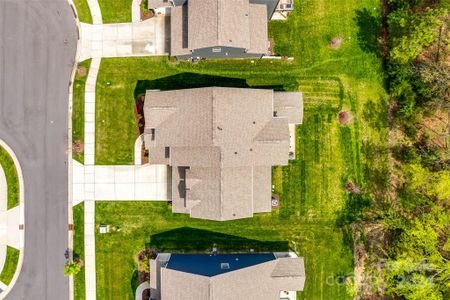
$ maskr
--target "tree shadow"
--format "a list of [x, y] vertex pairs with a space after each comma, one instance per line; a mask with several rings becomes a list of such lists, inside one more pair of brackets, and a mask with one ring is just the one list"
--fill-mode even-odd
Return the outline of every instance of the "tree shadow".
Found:
[[365, 121], [373, 128], [378, 130], [387, 129], [388, 127], [387, 110], [387, 106], [385, 105], [385, 101], [377, 102], [370, 100], [364, 105], [363, 113], [362, 114]]
[[381, 56], [381, 47], [380, 40], [382, 29], [381, 17], [375, 12], [370, 11], [366, 8], [356, 11], [356, 16], [354, 19], [358, 27], [358, 42], [361, 49], [366, 52], [376, 54], [377, 56]]
[[152, 248], [162, 252], [192, 253], [199, 252], [211, 252], [213, 247], [217, 247], [220, 252], [248, 252], [252, 251], [259, 252], [278, 252], [289, 251], [289, 243], [286, 241], [263, 241], [252, 239], [216, 232], [206, 230], [186, 227], [179, 228], [151, 235], [150, 242], [146, 244], [146, 248]]

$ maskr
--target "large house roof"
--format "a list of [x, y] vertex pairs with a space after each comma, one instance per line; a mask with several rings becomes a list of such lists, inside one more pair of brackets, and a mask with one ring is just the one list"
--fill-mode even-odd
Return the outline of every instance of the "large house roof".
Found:
[[[172, 196], [174, 212], [190, 213], [192, 217], [220, 220], [224, 220], [251, 217], [254, 212], [267, 212], [271, 210], [270, 197], [271, 165], [286, 165], [288, 161], [289, 143], [289, 123], [301, 121], [300, 105], [284, 105], [285, 100], [283, 94], [267, 90], [211, 87], [194, 89], [167, 91], [147, 91], [144, 108], [145, 124], [145, 144], [149, 151], [150, 163], [172, 165]], [[295, 102], [301, 102], [301, 93], [290, 93], [285, 95]], [[274, 117], [274, 107], [284, 107], [284, 116]]]
[[171, 55], [175, 56], [188, 54], [197, 49], [216, 47], [228, 47], [241, 48], [246, 50], [250, 53], [259, 53], [264, 54], [268, 51], [267, 10], [266, 4], [258, 4], [250, 3], [249, 0], [189, 0], [184, 5], [173, 7], [171, 11]]
[[[156, 295], [155, 299], [183, 299], [187, 300], [232, 299], [251, 299], [270, 300], [279, 299], [281, 291], [300, 291], [304, 289], [305, 271], [303, 258], [290, 257], [288, 253], [248, 253], [246, 254], [164, 254], [161, 262], [159, 256], [152, 265], [152, 279], [151, 284], [153, 289], [152, 296]], [[230, 269], [223, 270], [226, 266]]]

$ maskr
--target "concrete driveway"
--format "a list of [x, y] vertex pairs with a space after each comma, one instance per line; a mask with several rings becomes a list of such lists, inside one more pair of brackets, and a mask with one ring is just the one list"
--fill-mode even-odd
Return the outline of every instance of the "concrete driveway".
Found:
[[95, 168], [92, 176], [94, 176], [94, 200], [117, 200], [124, 201], [131, 200], [151, 200], [158, 201], [167, 200], [167, 166], [163, 165], [150, 165], [110, 166], [97, 165], [95, 166], [82, 166], [78, 161], [73, 161], [73, 204], [75, 205], [86, 199], [84, 194], [85, 186], [85, 178], [86, 174], [84, 168]]
[[166, 16], [158, 16], [141, 22], [131, 23], [103, 24], [94, 25], [81, 23], [81, 31], [80, 33], [81, 41], [80, 45], [81, 49], [79, 62], [89, 58], [114, 57], [144, 56], [167, 55], [169, 51], [170, 31], [170, 19]]
[[68, 132], [68, 95], [70, 79], [74, 64], [76, 45], [76, 23], [71, 8], [66, 0], [46, 0], [34, 1], [0, 0], [0, 136], [14, 151], [21, 165], [24, 179], [25, 229], [24, 260], [19, 277], [6, 299], [55, 299], [62, 300], [69, 299], [69, 279], [63, 275], [65, 260], [64, 253], [68, 246], [68, 170], [67, 166]]

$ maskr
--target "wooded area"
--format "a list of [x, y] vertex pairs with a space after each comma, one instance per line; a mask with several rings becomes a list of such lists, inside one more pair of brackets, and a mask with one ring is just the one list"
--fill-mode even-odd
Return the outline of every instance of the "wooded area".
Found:
[[449, 0], [391, 0], [387, 2], [385, 21], [385, 39], [379, 43], [387, 49], [384, 57], [387, 73], [387, 87], [390, 97], [388, 121], [390, 128], [389, 138], [390, 178], [386, 192], [388, 196], [382, 200], [373, 199], [371, 207], [363, 209], [361, 221], [353, 223], [355, 242], [355, 265], [365, 269], [358, 285], [360, 299], [426, 299], [431, 300], [450, 299], [450, 165], [449, 140], [450, 135], [449, 116], [450, 76], [448, 48], [449, 37], [448, 24]]

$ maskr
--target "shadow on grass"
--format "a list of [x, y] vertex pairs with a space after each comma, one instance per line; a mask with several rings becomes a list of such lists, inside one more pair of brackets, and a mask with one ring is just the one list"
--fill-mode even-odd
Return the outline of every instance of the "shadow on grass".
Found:
[[370, 11], [366, 8], [356, 11], [355, 21], [358, 27], [358, 39], [359, 45], [363, 51], [369, 53], [373, 53], [380, 57], [381, 55], [380, 39], [381, 33], [381, 17], [375, 12]]
[[387, 129], [388, 125], [387, 114], [388, 116], [387, 107], [384, 101], [380, 103], [381, 102], [376, 102], [369, 100], [364, 106], [363, 113], [363, 117], [366, 122], [373, 128], [380, 130]]
[[135, 294], [136, 290], [140, 284], [139, 279], [138, 272], [136, 268], [133, 272], [130, 282], [131, 292], [132, 290], [133, 295]]
[[[172, 90], [196, 88], [209, 87], [224, 87], [247, 88], [252, 88], [247, 82], [246, 79], [225, 77], [219, 76], [199, 74], [186, 72], [175, 75], [153, 80], [139, 80], [136, 85], [134, 92], [134, 97], [136, 98], [140, 95], [145, 94], [146, 90]], [[284, 85], [280, 83], [280, 84], [252, 86], [253, 88], [262, 89], [272, 89], [277, 91], [281, 91], [285, 90]]]
[[134, 93], [135, 98], [141, 94], [145, 94], [146, 90], [172, 90], [207, 87], [215, 86], [222, 87], [234, 87], [247, 88], [249, 87], [245, 79], [223, 77], [219, 76], [206, 75], [186, 72], [175, 75], [153, 80], [138, 80]]
[[197, 252], [211, 252], [213, 247], [217, 247], [220, 252], [250, 252], [252, 248], [256, 252], [264, 252], [289, 251], [289, 245], [287, 241], [263, 241], [245, 238], [227, 234], [205, 230], [186, 227], [183, 227], [167, 231], [152, 235], [146, 247], [156, 249], [160, 252], [194, 253]]

